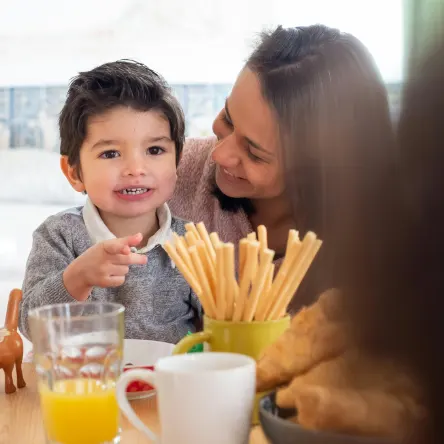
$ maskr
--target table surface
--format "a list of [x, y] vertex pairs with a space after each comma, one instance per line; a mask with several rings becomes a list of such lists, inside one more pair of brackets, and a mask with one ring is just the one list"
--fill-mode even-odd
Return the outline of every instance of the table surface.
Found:
[[[37, 385], [37, 378], [32, 364], [23, 364], [24, 377], [27, 384], [27, 388], [19, 389], [13, 394], [8, 395], [4, 394], [4, 372], [0, 370], [0, 444], [45, 444], [45, 439]], [[159, 418], [158, 420], [156, 397], [132, 402], [133, 409], [154, 432], [159, 433]], [[144, 435], [133, 427], [122, 414], [122, 444], [146, 444], [150, 442]], [[251, 433], [250, 444], [268, 444], [260, 427], [254, 427]]]

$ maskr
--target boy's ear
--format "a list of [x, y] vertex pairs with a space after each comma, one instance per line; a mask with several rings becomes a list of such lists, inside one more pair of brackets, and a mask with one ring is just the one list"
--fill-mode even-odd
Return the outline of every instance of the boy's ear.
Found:
[[60, 159], [60, 165], [63, 173], [75, 191], [80, 192], [85, 192], [85, 187], [80, 177], [78, 172], [79, 168], [70, 165], [68, 161], [68, 156], [62, 155]]

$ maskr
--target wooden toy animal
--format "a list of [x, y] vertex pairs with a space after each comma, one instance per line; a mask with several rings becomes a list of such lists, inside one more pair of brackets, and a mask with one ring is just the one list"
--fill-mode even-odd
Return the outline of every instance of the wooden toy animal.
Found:
[[15, 393], [16, 389], [12, 377], [14, 366], [16, 370], [18, 388], [22, 388], [26, 386], [22, 371], [23, 347], [23, 342], [21, 337], [17, 330], [18, 329], [19, 307], [22, 296], [21, 290], [17, 289], [13, 289], [9, 296], [8, 304], [5, 322], [5, 326], [0, 329], [0, 369], [3, 369], [5, 376], [5, 394]]

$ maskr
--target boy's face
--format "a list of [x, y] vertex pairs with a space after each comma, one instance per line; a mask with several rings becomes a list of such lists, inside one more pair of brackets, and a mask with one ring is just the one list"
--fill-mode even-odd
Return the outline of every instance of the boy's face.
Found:
[[73, 187], [79, 192], [86, 191], [90, 199], [99, 209], [103, 217], [110, 216], [125, 218], [139, 217], [158, 208], [172, 197], [176, 182], [176, 164], [175, 143], [171, 139], [169, 122], [160, 112], [154, 111], [141, 112], [127, 107], [117, 107], [103, 114], [92, 117], [88, 120], [87, 136], [80, 150], [80, 177], [76, 180], [69, 179]]

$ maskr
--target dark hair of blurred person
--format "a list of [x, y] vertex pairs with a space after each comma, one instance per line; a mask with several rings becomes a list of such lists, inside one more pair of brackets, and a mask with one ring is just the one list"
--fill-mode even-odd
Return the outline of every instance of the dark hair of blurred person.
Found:
[[[333, 157], [325, 156], [323, 176], [334, 175], [337, 179], [335, 188], [325, 190], [320, 182], [319, 189], [336, 205], [338, 218], [336, 245], [341, 272], [341, 283], [355, 338], [360, 347], [377, 356], [394, 358], [409, 368], [422, 386], [430, 415], [426, 425], [420, 424], [421, 439], [415, 438], [415, 444], [444, 443], [444, 360], [441, 355], [444, 332], [444, 127], [442, 120], [444, 105], [444, 42], [435, 46], [419, 64], [413, 67], [404, 88], [401, 114], [398, 129], [398, 143], [392, 157], [377, 155], [381, 147], [376, 147], [367, 164], [356, 163], [350, 155], [352, 147], [345, 144], [339, 155], [350, 156], [349, 168], [336, 169], [342, 162], [335, 162]], [[346, 112], [338, 103], [338, 112]], [[350, 125], [356, 124], [351, 116]], [[369, 114], [368, 119], [376, 117]]]

